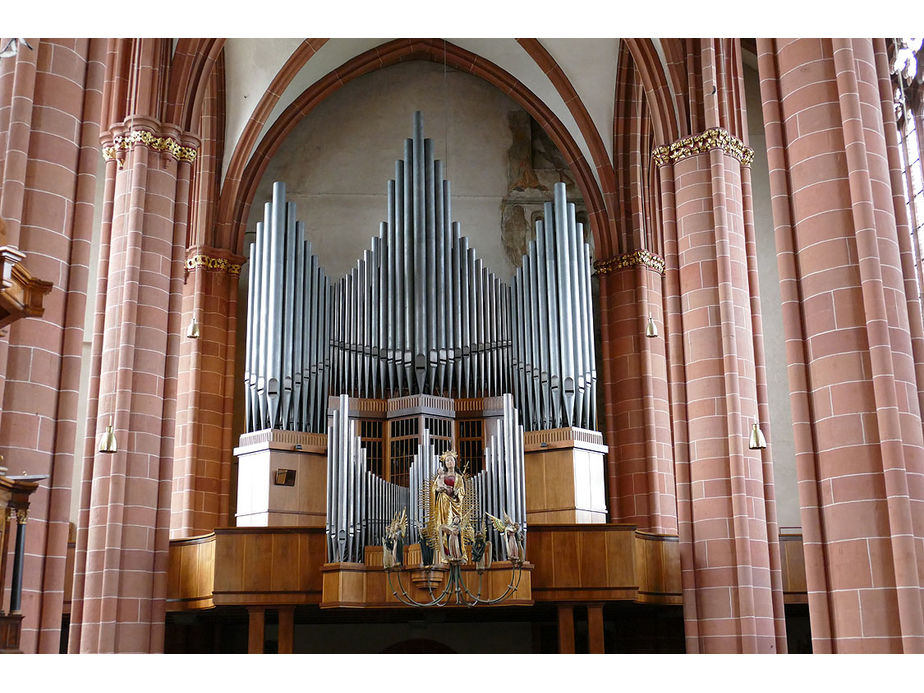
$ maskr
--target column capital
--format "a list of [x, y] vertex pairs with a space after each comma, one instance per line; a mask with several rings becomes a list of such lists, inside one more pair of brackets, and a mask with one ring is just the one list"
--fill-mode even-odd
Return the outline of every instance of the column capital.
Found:
[[193, 163], [198, 155], [200, 140], [190, 133], [181, 132], [176, 126], [162, 124], [150, 118], [140, 116], [127, 118], [123, 123], [112, 126], [101, 134], [102, 155], [105, 161], [115, 160], [121, 167], [125, 152], [139, 145], [146, 146], [157, 152], [164, 152], [181, 162]]
[[699, 134], [679, 139], [672, 143], [655, 148], [652, 153], [653, 162], [659, 167], [682, 160], [689, 157], [708, 152], [715, 149], [719, 149], [738, 160], [742, 166], [749, 167], [753, 159], [754, 150], [748, 147], [739, 139], [723, 128], [710, 128]]
[[195, 246], [188, 249], [185, 264], [187, 272], [198, 270], [207, 270], [215, 272], [221, 272], [236, 276], [240, 274], [243, 264], [247, 261], [246, 257], [237, 255], [226, 249], [220, 249], [203, 246]]
[[665, 260], [656, 254], [644, 249], [640, 249], [635, 251], [596, 261], [594, 264], [595, 274], [600, 275], [606, 274], [621, 269], [642, 265], [663, 275], [665, 264]]

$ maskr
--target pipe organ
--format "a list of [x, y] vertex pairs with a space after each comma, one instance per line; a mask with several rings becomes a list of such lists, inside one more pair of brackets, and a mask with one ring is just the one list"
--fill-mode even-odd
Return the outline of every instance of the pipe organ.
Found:
[[[321, 268], [282, 183], [276, 182], [251, 246], [245, 361], [245, 405], [248, 432], [275, 429], [328, 434], [327, 536], [330, 561], [362, 561], [364, 546], [380, 543], [387, 524], [399, 509], [408, 508], [410, 542], [416, 542], [427, 519], [416, 502], [436, 472], [437, 456], [462, 436], [452, 413], [427, 420], [422, 414], [408, 430], [388, 429], [391, 420], [372, 422], [350, 414], [351, 403], [409, 401], [421, 411], [434, 402], [477, 402], [484, 413], [480, 439], [466, 427], [467, 458], [476, 462], [467, 481], [477, 501], [475, 517], [507, 515], [525, 531], [526, 517], [523, 432], [568, 427], [595, 429], [595, 364], [590, 251], [562, 183], [556, 184], [521, 266], [508, 284], [486, 266], [452, 217], [450, 181], [444, 179], [442, 162], [434, 159], [432, 141], [424, 138], [421, 114], [414, 113], [412, 137], [404, 142], [404, 158], [395, 163], [395, 178], [388, 182], [386, 218], [353, 269], [333, 283]], [[497, 559], [503, 542], [493, 525], [486, 528]], [[404, 442], [398, 465], [382, 461], [393, 456], [395, 442]], [[361, 433], [376, 430], [374, 445]]]
[[431, 141], [423, 138], [420, 113], [414, 116], [414, 137], [404, 143], [404, 160], [396, 162], [395, 179], [388, 182], [387, 218], [353, 270], [332, 284], [304, 236], [303, 224], [295, 220], [295, 204], [285, 201], [285, 185], [277, 182], [250, 249], [249, 292], [245, 376], [248, 431], [275, 428], [324, 432], [328, 394], [387, 399], [415, 393], [464, 398], [493, 397], [511, 391], [528, 431], [571, 426], [594, 430], [596, 377], [590, 283], [590, 251], [562, 183], [557, 185], [522, 264], [509, 285], [486, 267], [451, 216], [450, 182], [443, 179], [441, 162], [433, 158]]
[[[386, 526], [401, 509], [406, 508], [408, 516], [408, 543], [421, 541], [421, 528], [427, 525], [427, 504], [423, 500], [429, 496], [429, 485], [438, 471], [440, 450], [426, 425], [422, 426], [410, 466], [407, 486], [390, 483], [370, 470], [365, 447], [358, 431], [363, 413], [351, 405], [362, 401], [343, 395], [331, 399], [328, 434], [327, 522], [328, 555], [330, 562], [362, 562], [364, 546], [381, 544]], [[484, 467], [466, 479], [466, 494], [472, 501], [472, 517], [482, 519], [485, 512], [502, 518], [505, 513], [525, 531], [527, 524], [525, 497], [525, 472], [522, 424], [510, 393], [499, 397], [485, 398], [482, 403], [488, 442], [484, 449]], [[502, 536], [490, 522], [478, 527], [484, 529], [492, 547], [494, 560], [504, 560]], [[455, 417], [454, 401], [444, 398], [431, 398], [427, 404], [439, 406], [446, 418]], [[416, 404], [418, 397], [410, 397], [408, 404]]]

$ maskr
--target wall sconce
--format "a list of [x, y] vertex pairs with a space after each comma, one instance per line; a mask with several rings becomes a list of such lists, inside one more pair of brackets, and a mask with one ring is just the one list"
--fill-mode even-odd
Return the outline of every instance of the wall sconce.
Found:
[[193, 339], [198, 339], [200, 336], [200, 330], [199, 325], [194, 314], [187, 328], [186, 337]]
[[757, 422], [753, 422], [752, 428], [749, 439], [749, 449], [763, 449], [767, 448], [767, 443], [765, 437], [760, 428]]
[[20, 45], [22, 45], [31, 50], [34, 50], [32, 46], [24, 39], [20, 38], [11, 38], [10, 40], [0, 53], [0, 58], [14, 57], [18, 54]]
[[292, 469], [283, 469], [281, 468], [274, 471], [274, 485], [285, 486], [295, 486], [296, 470]]
[[110, 417], [109, 423], [105, 430], [100, 437], [98, 451], [102, 453], [112, 454], [117, 452], [117, 443], [115, 434], [113, 428], [113, 419]]
[[645, 333], [647, 338], [654, 338], [659, 336], [657, 326], [650, 313]]

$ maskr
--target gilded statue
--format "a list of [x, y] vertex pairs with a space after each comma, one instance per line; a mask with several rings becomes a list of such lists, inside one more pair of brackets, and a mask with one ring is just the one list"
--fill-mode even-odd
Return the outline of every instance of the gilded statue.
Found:
[[466, 475], [457, 470], [458, 454], [453, 450], [448, 450], [440, 456], [440, 469], [430, 482], [429, 501], [430, 510], [426, 533], [435, 554], [434, 558], [437, 563], [467, 562], [466, 546], [472, 544], [473, 536], [470, 520], [472, 498], [467, 498]]
[[403, 563], [403, 550], [404, 540], [407, 530], [407, 514], [406, 509], [403, 509], [395, 515], [391, 522], [387, 527], [383, 539], [383, 562], [385, 569], [391, 569], [400, 567]]

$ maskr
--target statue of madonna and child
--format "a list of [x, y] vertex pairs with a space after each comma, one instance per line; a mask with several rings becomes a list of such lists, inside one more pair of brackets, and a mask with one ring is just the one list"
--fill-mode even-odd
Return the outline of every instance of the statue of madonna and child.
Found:
[[425, 533], [434, 552], [434, 564], [464, 563], [468, 560], [467, 545], [473, 544], [474, 536], [470, 521], [473, 499], [468, 497], [467, 476], [457, 469], [458, 461], [458, 453], [453, 450], [448, 450], [440, 455], [440, 469], [430, 482], [429, 497], [430, 512]]

